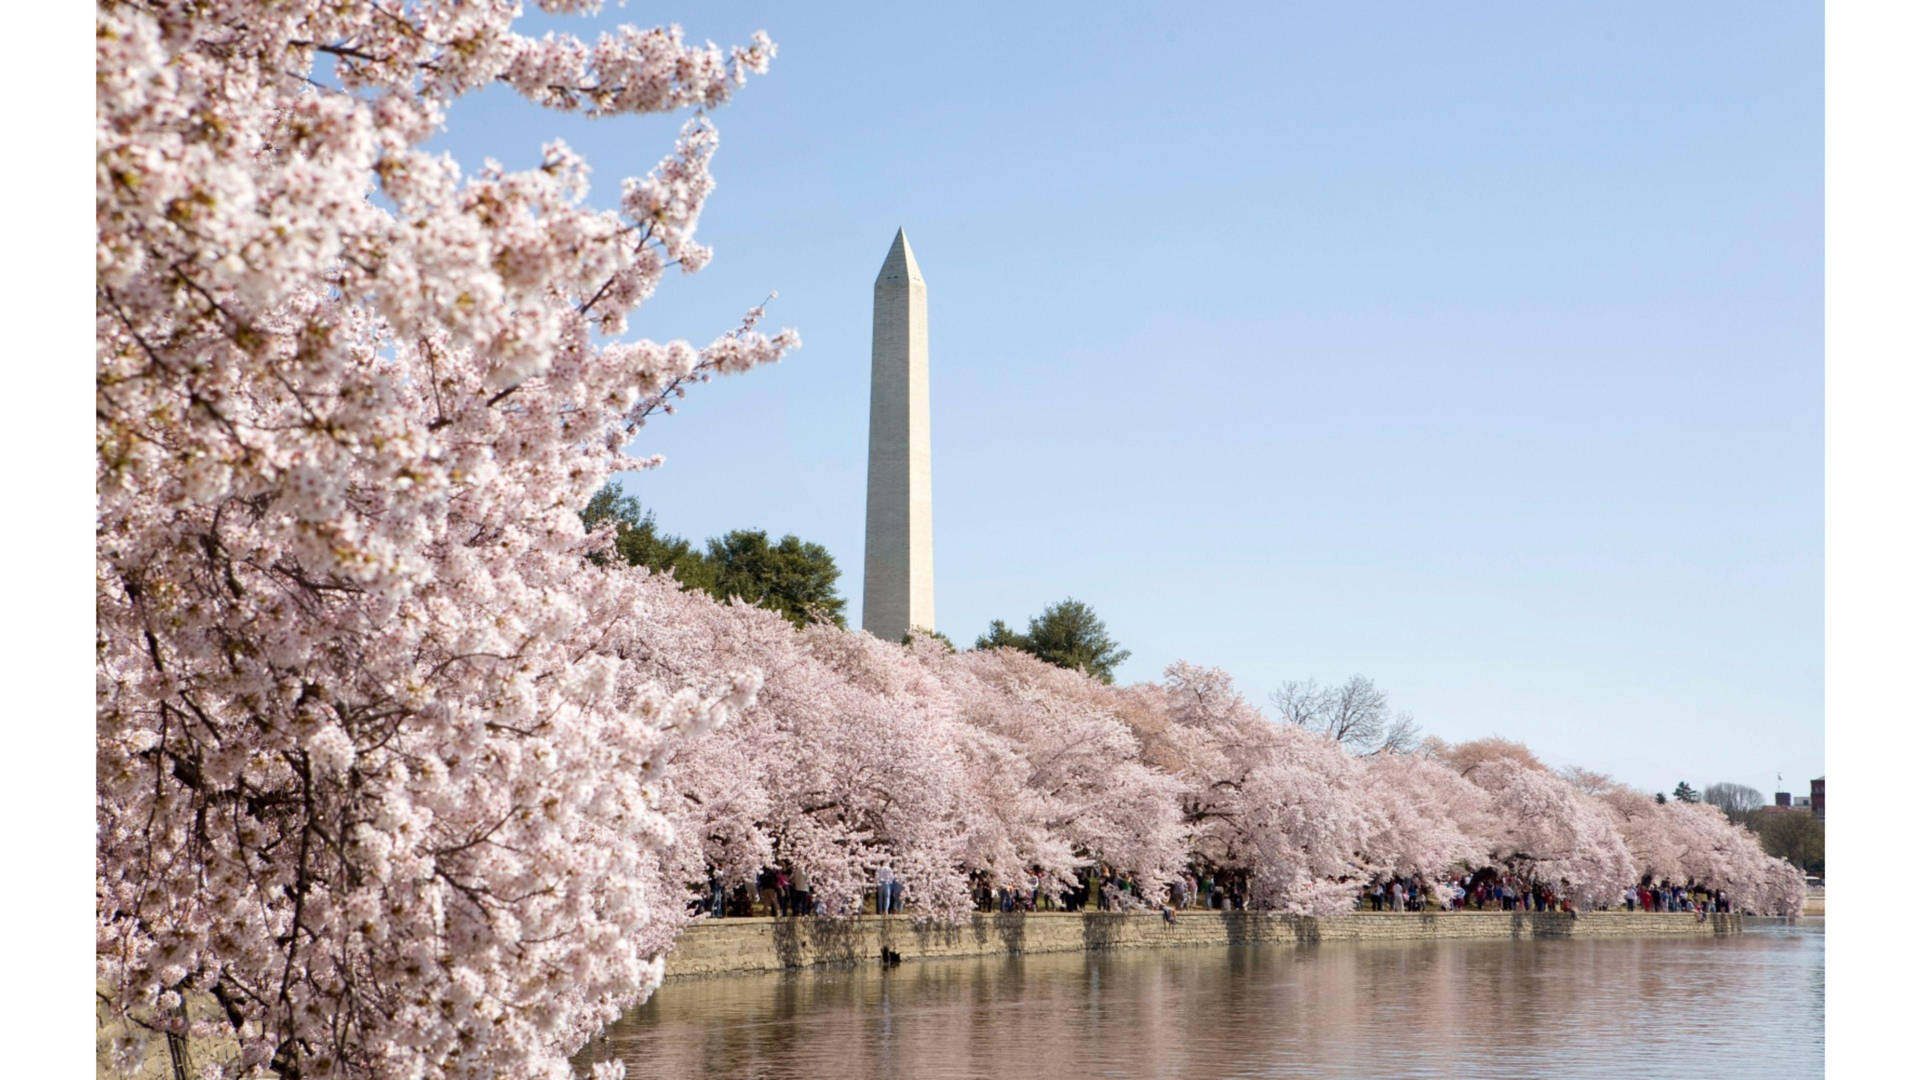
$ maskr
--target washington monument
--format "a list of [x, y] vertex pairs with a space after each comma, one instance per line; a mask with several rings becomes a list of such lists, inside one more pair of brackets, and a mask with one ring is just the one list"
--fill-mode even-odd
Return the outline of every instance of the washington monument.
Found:
[[928, 338], [925, 283], [902, 228], [896, 235], [874, 285], [866, 544], [862, 627], [877, 637], [898, 642], [912, 629], [932, 630], [935, 624], [931, 518], [930, 405], [928, 377]]

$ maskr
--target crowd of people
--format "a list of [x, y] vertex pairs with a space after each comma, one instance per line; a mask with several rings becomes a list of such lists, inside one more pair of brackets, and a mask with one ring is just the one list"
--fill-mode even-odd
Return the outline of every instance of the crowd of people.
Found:
[[1475, 873], [1460, 873], [1431, 882], [1419, 875], [1376, 878], [1361, 888], [1357, 906], [1360, 910], [1383, 911], [1439, 911], [1450, 910], [1559, 911], [1572, 910], [1572, 904], [1548, 883], [1528, 880], [1519, 875], [1484, 869]]
[[1622, 891], [1621, 908], [1629, 911], [1662, 912], [1727, 913], [1734, 909], [1724, 889], [1711, 889], [1691, 881], [1683, 886], [1663, 880], [1657, 883], [1648, 881]]
[[[1165, 901], [1150, 901], [1131, 875], [1099, 863], [1080, 872], [1075, 887], [1051, 893], [1036, 873], [1016, 885], [996, 885], [977, 874], [972, 887], [975, 912], [1002, 913], [1158, 910], [1167, 915], [1194, 910], [1246, 910], [1249, 904], [1243, 875], [1201, 868], [1184, 870], [1168, 884]], [[1575, 904], [1549, 884], [1514, 873], [1485, 868], [1429, 880], [1425, 875], [1379, 876], [1360, 884], [1340, 879], [1354, 889], [1354, 910], [1364, 912], [1524, 911], [1529, 912], [1574, 912]], [[697, 913], [712, 918], [770, 916], [905, 914], [905, 885], [888, 864], [876, 867], [871, 886], [864, 891], [858, 913], [845, 903], [830, 911], [817, 910], [807, 875], [803, 868], [766, 867], [751, 886], [726, 887], [717, 873], [709, 875], [707, 894], [695, 905]], [[1597, 909], [1667, 913], [1723, 913], [1735, 910], [1725, 891], [1690, 881], [1682, 884], [1649, 878], [1622, 890], [1617, 904], [1600, 904]]]

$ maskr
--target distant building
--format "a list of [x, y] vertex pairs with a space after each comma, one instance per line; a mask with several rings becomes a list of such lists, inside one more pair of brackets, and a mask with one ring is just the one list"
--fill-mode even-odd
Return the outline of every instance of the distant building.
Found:
[[1824, 818], [1825, 799], [1824, 776], [1810, 781], [1810, 805], [1812, 813], [1817, 817]]
[[1774, 796], [1774, 806], [1778, 808], [1791, 808], [1792, 804], [1792, 796], [1790, 792], [1781, 791], [1777, 791]]

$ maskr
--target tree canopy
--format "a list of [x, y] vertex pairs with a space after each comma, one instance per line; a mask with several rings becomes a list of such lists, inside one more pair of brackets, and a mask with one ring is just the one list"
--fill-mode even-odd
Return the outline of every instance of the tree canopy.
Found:
[[736, 530], [708, 541], [706, 561], [714, 577], [706, 589], [718, 598], [738, 598], [779, 612], [797, 626], [825, 622], [844, 629], [844, 599], [838, 595], [836, 586], [839, 572], [831, 555], [824, 546], [787, 534], [777, 543], [770, 543], [765, 530]]
[[[694, 233], [711, 189], [718, 108], [773, 56], [764, 34], [732, 49], [687, 40], [677, 26], [618, 29], [583, 39], [551, 24], [595, 4], [552, 2], [527, 26], [519, 3], [222, 2], [95, 5], [96, 308], [94, 985], [100, 1018], [115, 1027], [101, 1070], [144, 1073], [150, 1048], [172, 1061], [168, 1075], [447, 1080], [567, 1076], [591, 1035], [652, 991], [687, 910], [671, 868], [678, 841], [662, 805], [670, 762], [750, 708], [763, 676], [752, 669], [647, 666], [662, 637], [657, 598], [707, 601], [610, 559], [575, 514], [610, 477], [642, 466], [624, 450], [695, 385], [777, 361], [799, 338], [757, 328], [765, 310], [747, 306], [702, 345], [629, 333], [666, 274], [696, 273], [713, 255]], [[460, 159], [441, 140], [458, 99], [483, 91], [524, 98], [530, 124], [509, 164]], [[656, 163], [641, 175], [589, 175], [589, 166], [532, 111], [606, 118], [683, 113], [678, 138], [642, 119], [621, 142]]]
[[1758, 811], [1751, 826], [1757, 834], [1762, 848], [1767, 854], [1785, 859], [1806, 872], [1818, 875], [1824, 875], [1824, 820], [1806, 811], [1774, 809]]
[[580, 516], [589, 531], [605, 521], [613, 521], [615, 528], [615, 553], [630, 565], [644, 566], [656, 571], [671, 572], [680, 585], [712, 591], [713, 570], [700, 552], [689, 540], [659, 531], [651, 511], [644, 511], [636, 498], [610, 483], [596, 493]]
[[1108, 684], [1113, 683], [1115, 668], [1132, 654], [1111, 638], [1104, 623], [1088, 604], [1070, 597], [1046, 608], [1041, 615], [1029, 619], [1027, 630], [1023, 634], [1012, 631], [1003, 620], [993, 620], [987, 632], [976, 640], [975, 647], [980, 649], [1011, 648], [1026, 652], [1056, 666], [1080, 671]]
[[610, 520], [615, 528], [614, 552], [630, 564], [670, 573], [683, 588], [697, 588], [721, 600], [735, 598], [779, 612], [798, 628], [816, 622], [845, 628], [845, 600], [837, 592], [839, 569], [825, 547], [790, 534], [773, 543], [763, 530], [735, 530], [707, 541], [704, 552], [687, 539], [660, 531], [651, 512], [644, 510], [635, 498], [611, 484], [597, 492], [580, 515], [589, 530]]

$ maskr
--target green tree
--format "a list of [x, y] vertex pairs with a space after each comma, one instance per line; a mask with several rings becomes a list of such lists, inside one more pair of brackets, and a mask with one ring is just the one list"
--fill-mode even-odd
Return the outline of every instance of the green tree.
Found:
[[597, 492], [580, 516], [589, 530], [608, 520], [615, 524], [615, 554], [630, 564], [670, 572], [683, 588], [697, 588], [723, 600], [734, 597], [777, 611], [797, 626], [824, 621], [843, 628], [845, 600], [837, 594], [838, 567], [825, 547], [789, 535], [772, 544], [764, 531], [736, 530], [708, 541], [704, 553], [684, 538], [662, 532], [635, 498], [611, 483]]
[[1756, 829], [1761, 845], [1767, 853], [1787, 860], [1807, 873], [1824, 876], [1824, 820], [1806, 811], [1773, 809], [1760, 813]]
[[803, 541], [791, 534], [772, 544], [764, 530], [733, 530], [722, 537], [709, 539], [705, 559], [713, 574], [709, 592], [722, 599], [736, 597], [779, 612], [797, 627], [820, 621], [845, 628], [844, 599], [837, 594], [838, 568], [830, 553], [820, 544]]
[[598, 491], [581, 514], [584, 524], [591, 530], [607, 519], [613, 521], [616, 529], [615, 553], [631, 565], [643, 566], [656, 571], [671, 571], [676, 581], [684, 587], [712, 591], [713, 575], [711, 566], [690, 541], [659, 531], [651, 511], [644, 511], [636, 499], [612, 483]]
[[992, 621], [987, 632], [976, 639], [976, 649], [1011, 648], [1032, 652], [1031, 642], [1026, 636], [1013, 632], [1004, 621], [996, 619]]
[[1683, 779], [1675, 788], [1673, 794], [1674, 799], [1683, 803], [1698, 803], [1700, 799], [1699, 794]]
[[1668, 796], [1663, 792], [1656, 792], [1654, 797], [1657, 804], [1666, 804], [1668, 801]]
[[1104, 623], [1088, 604], [1070, 598], [1047, 607], [1040, 616], [1030, 619], [1025, 633], [1014, 633], [1002, 620], [994, 620], [986, 633], [976, 640], [975, 648], [1016, 648], [1061, 667], [1079, 670], [1105, 683], [1112, 683], [1115, 668], [1132, 654], [1111, 639]]

